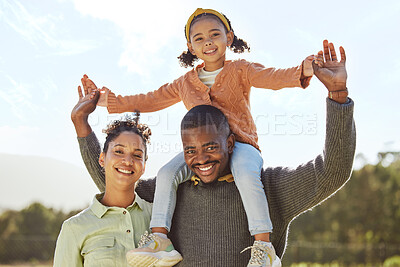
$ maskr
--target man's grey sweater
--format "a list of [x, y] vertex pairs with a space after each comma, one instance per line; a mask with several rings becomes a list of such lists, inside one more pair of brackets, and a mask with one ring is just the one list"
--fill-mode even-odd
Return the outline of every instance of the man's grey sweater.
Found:
[[[354, 104], [351, 99], [345, 104], [339, 104], [327, 98], [327, 114], [325, 147], [322, 153], [312, 160], [295, 168], [277, 167], [263, 169], [262, 174], [262, 180], [268, 200], [270, 214], [273, 226], [272, 242], [278, 256], [282, 257], [286, 248], [289, 224], [295, 217], [317, 205], [332, 195], [346, 183], [351, 174], [356, 142], [356, 133], [353, 118], [353, 110]], [[169, 235], [176, 249], [182, 253], [184, 259], [178, 266], [246, 266], [250, 256], [249, 250], [241, 254], [240, 251], [253, 243], [253, 238], [249, 234], [246, 216], [239, 193], [234, 183], [222, 182], [216, 182], [209, 184], [199, 183], [196, 187], [192, 182], [188, 181], [179, 186], [177, 196], [177, 203], [173, 219], [172, 227]], [[100, 151], [100, 146], [95, 134], [91, 133], [88, 137], [78, 139], [83, 159], [90, 174], [100, 191], [105, 191], [105, 179], [98, 162], [98, 158]], [[140, 181], [136, 189], [137, 193], [146, 200], [152, 202], [155, 188], [155, 179]]]

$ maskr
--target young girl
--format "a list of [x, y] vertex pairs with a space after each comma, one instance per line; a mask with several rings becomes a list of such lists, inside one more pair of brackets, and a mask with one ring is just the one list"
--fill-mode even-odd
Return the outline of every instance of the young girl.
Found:
[[[255, 242], [252, 248], [252, 256], [249, 262], [249, 266], [280, 266], [280, 262], [270, 241], [270, 235], [272, 228], [266, 196], [260, 178], [263, 162], [258, 145], [258, 139], [255, 124], [251, 116], [249, 100], [251, 87], [264, 88], [276, 90], [286, 87], [299, 87], [306, 88], [313, 74], [312, 65], [313, 56], [309, 56], [300, 66], [286, 69], [265, 68], [262, 64], [248, 62], [244, 60], [226, 61], [225, 56], [227, 46], [236, 53], [241, 53], [250, 49], [245, 41], [237, 38], [227, 17], [214, 10], [198, 8], [189, 18], [185, 27], [188, 51], [182, 53], [178, 58], [184, 67], [192, 67], [195, 60], [200, 59], [204, 62], [171, 83], [165, 84], [157, 90], [149, 93], [129, 96], [117, 96], [108, 89], [104, 88], [99, 104], [108, 108], [109, 113], [119, 113], [136, 110], [143, 112], [151, 112], [160, 110], [182, 101], [188, 110], [197, 105], [212, 105], [218, 108], [227, 116], [230, 127], [235, 136], [236, 140], [234, 151], [231, 158], [231, 170], [237, 187], [240, 193], [248, 219], [249, 231], [255, 238]], [[181, 174], [190, 172], [181, 152], [158, 172], [156, 189], [151, 224], [153, 234], [144, 236], [145, 243], [141, 247], [128, 252], [127, 256], [131, 262], [144, 262], [144, 266], [155, 262], [169, 253], [171, 246], [166, 249], [161, 245], [165, 240], [169, 241], [166, 235], [170, 229], [176, 200], [176, 191], [178, 184], [185, 181]], [[93, 82], [85, 75], [82, 82], [93, 89], [97, 89]]]

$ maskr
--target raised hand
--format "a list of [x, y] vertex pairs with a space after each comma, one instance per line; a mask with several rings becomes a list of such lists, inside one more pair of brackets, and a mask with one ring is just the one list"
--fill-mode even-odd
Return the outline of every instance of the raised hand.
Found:
[[100, 94], [99, 91], [93, 91], [89, 92], [88, 87], [84, 88], [84, 96], [82, 92], [81, 86], [78, 86], [78, 92], [79, 98], [78, 102], [74, 107], [71, 113], [71, 118], [73, 121], [79, 119], [87, 119], [89, 115], [90, 114], [96, 109], [96, 105], [99, 99]]
[[78, 137], [85, 137], [89, 135], [92, 131], [92, 130], [88, 122], [88, 117], [96, 108], [96, 104], [98, 101], [100, 93], [97, 91], [92, 91], [90, 94], [87, 88], [88, 87], [84, 88], [84, 95], [82, 94], [82, 90], [80, 86], [78, 86], [78, 92], [79, 98], [78, 102], [73, 109], [71, 113], [71, 118], [75, 128]]
[[92, 91], [97, 91], [100, 93], [99, 96], [97, 103], [98, 106], [107, 107], [106, 91], [109, 90], [108, 88], [104, 87], [101, 89], [100, 90], [90, 78], [85, 74], [81, 80], [81, 82], [85, 92], [90, 93], [94, 92]]
[[337, 57], [333, 43], [329, 43], [328, 40], [323, 40], [323, 51], [319, 51], [317, 56], [313, 64], [314, 73], [317, 78], [323, 83], [330, 92], [341, 91], [347, 90], [346, 86], [347, 74], [345, 65], [346, 59], [346, 55], [343, 47], [339, 47], [341, 58], [339, 62]]

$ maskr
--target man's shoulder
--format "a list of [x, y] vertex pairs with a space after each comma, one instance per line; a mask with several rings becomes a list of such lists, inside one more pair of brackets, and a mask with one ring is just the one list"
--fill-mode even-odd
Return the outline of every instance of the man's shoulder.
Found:
[[138, 195], [144, 200], [150, 203], [152, 203], [154, 200], [155, 187], [156, 183], [156, 178], [150, 178], [148, 179], [139, 179], [135, 190]]
[[137, 194], [136, 195], [136, 201], [140, 209], [147, 215], [151, 216], [153, 205], [154, 204], [142, 198]]

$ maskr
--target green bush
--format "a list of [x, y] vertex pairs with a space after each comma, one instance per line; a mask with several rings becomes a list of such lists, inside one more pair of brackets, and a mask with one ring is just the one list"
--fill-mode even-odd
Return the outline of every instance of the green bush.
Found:
[[383, 267], [400, 267], [400, 257], [398, 254], [397, 256], [393, 256], [389, 258], [384, 261]]

